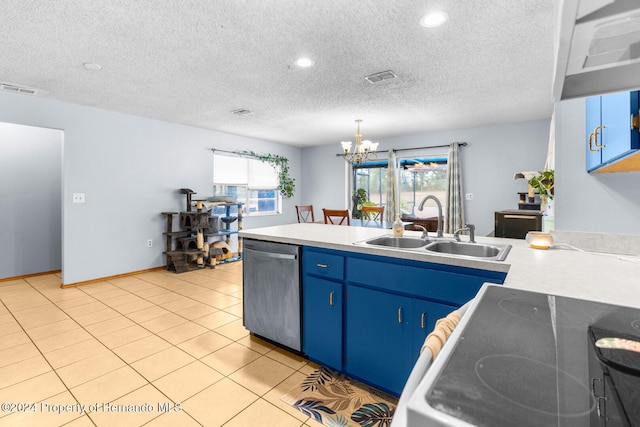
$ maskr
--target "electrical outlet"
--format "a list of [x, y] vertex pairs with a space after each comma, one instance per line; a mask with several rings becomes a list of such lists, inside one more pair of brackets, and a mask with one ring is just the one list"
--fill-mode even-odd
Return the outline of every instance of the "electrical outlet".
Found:
[[153, 244], [152, 239], [148, 239], [147, 244], [148, 247], [152, 247]]
[[85, 194], [83, 193], [73, 193], [72, 198], [72, 202], [75, 203], [85, 203]]
[[466, 200], [473, 200], [474, 198], [474, 197], [473, 193], [466, 193], [465, 196]]

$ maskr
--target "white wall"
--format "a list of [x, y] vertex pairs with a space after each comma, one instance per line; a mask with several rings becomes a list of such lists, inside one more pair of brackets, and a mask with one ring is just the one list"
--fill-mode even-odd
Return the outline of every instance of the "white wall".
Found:
[[350, 197], [347, 186], [349, 170], [347, 163], [340, 157], [335, 156], [341, 146], [337, 143], [334, 145], [328, 145], [312, 147], [302, 149], [302, 196], [301, 203], [314, 205], [315, 218], [317, 222], [322, 220], [322, 208], [335, 209], [345, 209], [349, 207]]
[[0, 258], [0, 278], [4, 278], [60, 270], [62, 262], [62, 210], [61, 206], [62, 176], [62, 155], [63, 133], [59, 130], [0, 123], [0, 225], [0, 243], [3, 248]]
[[[464, 192], [474, 194], [473, 201], [465, 201], [465, 213], [466, 221], [475, 224], [478, 235], [487, 235], [494, 230], [494, 211], [506, 209], [518, 209], [518, 192], [527, 191], [527, 183], [523, 180], [513, 180], [514, 173], [525, 170], [540, 170], [544, 167], [548, 145], [550, 120], [538, 120], [511, 124], [400, 136], [376, 140], [374, 136], [366, 136], [380, 142], [378, 158], [386, 158], [386, 151], [390, 148], [396, 149], [447, 144], [454, 142], [467, 142], [468, 146], [461, 148], [461, 159], [463, 170]], [[344, 168], [345, 163], [343, 159], [334, 155], [339, 152], [339, 142], [333, 145], [303, 149], [303, 203], [313, 204], [317, 215], [323, 207], [343, 207], [350, 196], [344, 186], [347, 173]], [[437, 149], [438, 153], [444, 149]]]
[[624, 234], [640, 234], [640, 172], [626, 172], [591, 174], [586, 173], [586, 132], [584, 98], [556, 103], [556, 149], [555, 222], [556, 229], [570, 231], [598, 232]]
[[[60, 129], [64, 131], [63, 168], [63, 283], [68, 284], [156, 267], [164, 264], [164, 241], [165, 221], [160, 212], [184, 210], [185, 198], [177, 191], [181, 188], [191, 188], [202, 198], [212, 194], [212, 147], [228, 150], [249, 150], [284, 155], [289, 159], [292, 176], [300, 184], [300, 149], [269, 142], [65, 103], [16, 94], [2, 93], [0, 97], [0, 122]], [[284, 201], [283, 215], [246, 218], [243, 227], [248, 228], [296, 221], [294, 205], [299, 203], [300, 188], [296, 187], [296, 196]], [[86, 204], [71, 204], [72, 193], [86, 193]], [[153, 248], [147, 248], [146, 241], [153, 238]]]
[[[191, 188], [203, 197], [211, 194], [212, 166], [210, 147], [228, 150], [247, 150], [284, 155], [289, 158], [292, 175], [296, 182], [296, 195], [284, 202], [283, 215], [245, 218], [245, 229], [295, 222], [295, 204], [314, 204], [318, 220], [323, 207], [347, 207], [350, 197], [346, 187], [347, 171], [344, 160], [335, 156], [339, 149], [339, 143], [302, 149], [259, 140], [17, 94], [0, 93], [0, 122], [64, 130], [62, 194], [63, 228], [62, 266], [65, 284], [73, 283], [146, 269], [163, 265], [164, 219], [160, 212], [184, 210], [184, 197], [178, 193], [178, 188]], [[477, 226], [478, 234], [489, 234], [493, 229], [493, 211], [517, 207], [517, 192], [526, 190], [525, 180], [512, 180], [516, 171], [541, 169], [545, 161], [549, 131], [549, 119], [521, 123], [402, 136], [380, 140], [380, 150], [446, 144], [455, 141], [466, 141], [469, 145], [462, 149], [463, 175], [465, 191], [474, 193], [474, 200], [466, 202], [466, 219]], [[556, 106], [556, 225], [557, 229], [639, 234], [640, 198], [639, 173], [587, 175], [584, 171], [584, 107], [582, 101], [563, 101]], [[71, 194], [78, 192], [86, 193], [86, 204], [71, 204]], [[155, 240], [152, 248], [145, 247], [147, 239]]]

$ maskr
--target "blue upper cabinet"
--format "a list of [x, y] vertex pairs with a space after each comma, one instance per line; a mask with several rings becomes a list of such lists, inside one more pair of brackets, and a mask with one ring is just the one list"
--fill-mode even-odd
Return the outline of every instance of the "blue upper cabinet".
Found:
[[594, 96], [586, 99], [586, 129], [587, 139], [586, 162], [587, 171], [590, 172], [602, 164], [602, 153], [599, 147], [594, 146], [594, 141], [593, 139], [595, 130], [601, 130], [600, 126], [602, 122], [601, 115], [601, 96]]
[[632, 171], [640, 170], [640, 134], [638, 130], [638, 119], [640, 99], [638, 91], [609, 94], [586, 98], [586, 167], [588, 172], [609, 172]]

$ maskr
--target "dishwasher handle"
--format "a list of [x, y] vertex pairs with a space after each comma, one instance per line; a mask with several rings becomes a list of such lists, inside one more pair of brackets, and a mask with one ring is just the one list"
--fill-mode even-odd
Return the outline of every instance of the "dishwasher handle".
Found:
[[245, 246], [244, 251], [245, 253], [250, 252], [262, 257], [269, 258], [281, 259], [290, 260], [295, 260], [297, 259], [297, 255], [293, 254], [285, 254], [281, 253], [269, 252], [262, 251], [250, 249]]

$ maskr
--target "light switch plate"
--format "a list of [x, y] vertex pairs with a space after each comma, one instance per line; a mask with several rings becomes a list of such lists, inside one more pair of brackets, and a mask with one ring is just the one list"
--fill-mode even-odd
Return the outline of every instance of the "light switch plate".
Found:
[[73, 193], [73, 195], [72, 199], [73, 203], [85, 203], [85, 193]]

